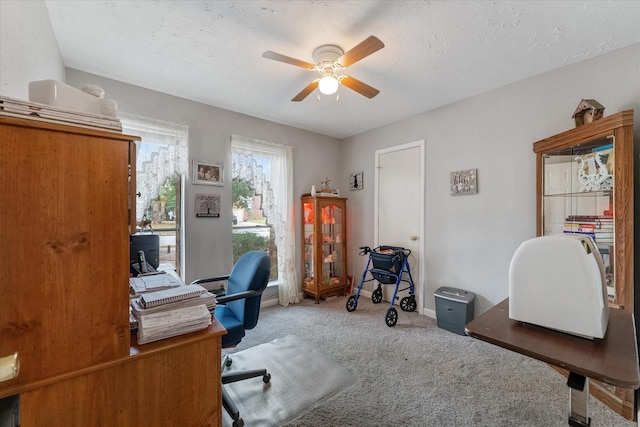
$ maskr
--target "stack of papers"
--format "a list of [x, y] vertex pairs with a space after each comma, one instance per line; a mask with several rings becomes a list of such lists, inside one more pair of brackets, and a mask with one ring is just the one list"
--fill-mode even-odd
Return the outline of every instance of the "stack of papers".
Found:
[[131, 299], [131, 312], [136, 319], [140, 319], [142, 315], [160, 312], [178, 308], [192, 307], [197, 305], [204, 304], [209, 310], [213, 310], [216, 305], [216, 301], [215, 297], [212, 293], [205, 291], [196, 297], [184, 299], [150, 307], [147, 308], [142, 304], [141, 297]]
[[122, 133], [122, 124], [118, 118], [72, 110], [64, 109], [59, 107], [6, 97], [0, 95], [0, 115], [68, 125], [72, 125], [91, 129], [95, 129]]
[[211, 313], [204, 304], [192, 307], [181, 308], [144, 315], [140, 319], [137, 338], [139, 344], [143, 344], [179, 335], [200, 330], [205, 329], [212, 324]]
[[137, 321], [138, 344], [143, 344], [207, 328], [211, 323], [211, 310], [215, 308], [216, 302], [215, 296], [199, 285], [185, 285], [152, 292], [147, 292], [137, 297], [131, 299], [130, 314], [131, 320]]

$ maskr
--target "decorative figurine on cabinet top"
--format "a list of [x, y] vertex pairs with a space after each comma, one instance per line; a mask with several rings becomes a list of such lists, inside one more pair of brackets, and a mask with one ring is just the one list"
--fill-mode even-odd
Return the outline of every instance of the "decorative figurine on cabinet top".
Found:
[[325, 177], [325, 178], [321, 183], [321, 190], [318, 192], [317, 190], [314, 195], [312, 190], [312, 195], [316, 196], [320, 195], [321, 196], [339, 196], [339, 191], [336, 189], [331, 188], [331, 181], [329, 177]]
[[605, 107], [594, 99], [582, 99], [573, 114], [572, 118], [574, 118], [576, 127], [580, 126], [587, 123], [600, 119], [603, 117]]

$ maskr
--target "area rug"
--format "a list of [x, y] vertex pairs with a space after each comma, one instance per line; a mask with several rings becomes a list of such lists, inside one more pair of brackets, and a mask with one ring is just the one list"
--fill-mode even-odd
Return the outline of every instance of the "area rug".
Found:
[[[335, 362], [320, 350], [291, 334], [257, 346], [231, 354], [233, 362], [231, 367], [223, 369], [223, 373], [237, 370], [266, 368], [271, 375], [270, 384], [265, 384], [261, 377], [224, 385], [238, 407], [246, 426], [275, 426], [292, 419], [309, 410], [319, 403], [355, 383], [356, 379], [355, 375]], [[232, 421], [228, 414], [223, 409], [223, 427], [231, 427]]]

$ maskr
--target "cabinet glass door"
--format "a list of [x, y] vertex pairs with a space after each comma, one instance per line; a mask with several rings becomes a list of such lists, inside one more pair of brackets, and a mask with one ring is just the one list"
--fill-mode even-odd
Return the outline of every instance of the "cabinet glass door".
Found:
[[335, 286], [341, 284], [342, 272], [343, 268], [342, 263], [343, 257], [342, 222], [342, 209], [334, 204], [321, 208], [322, 254], [322, 286]]
[[594, 240], [601, 254], [604, 263], [609, 297], [615, 299], [614, 255], [614, 168], [614, 137], [605, 137], [543, 155], [543, 235], [562, 234], [577, 234], [589, 236]]
[[314, 275], [314, 256], [315, 258], [314, 249], [314, 204], [310, 202], [303, 202], [303, 223], [304, 247], [305, 247], [304, 254], [304, 279], [307, 283], [313, 281]]

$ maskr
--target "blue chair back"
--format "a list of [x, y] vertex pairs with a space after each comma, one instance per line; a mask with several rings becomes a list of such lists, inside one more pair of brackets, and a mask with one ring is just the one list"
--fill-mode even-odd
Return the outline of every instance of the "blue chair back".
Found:
[[226, 304], [227, 308], [232, 311], [236, 318], [242, 321], [245, 329], [253, 329], [257, 324], [260, 310], [261, 296], [268, 283], [270, 277], [271, 259], [267, 253], [259, 251], [250, 251], [241, 256], [233, 267], [227, 282], [227, 289], [226, 294], [229, 295], [250, 290], [258, 291], [259, 295], [253, 297], [231, 301]]

